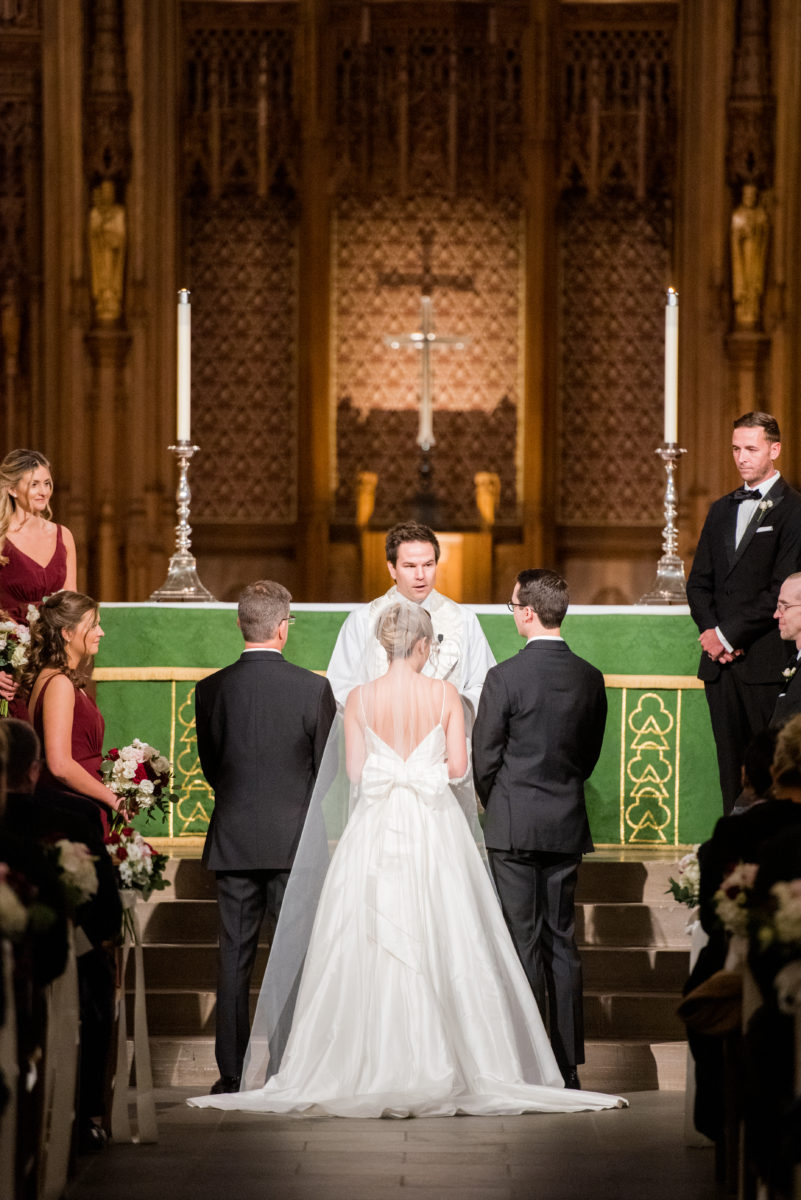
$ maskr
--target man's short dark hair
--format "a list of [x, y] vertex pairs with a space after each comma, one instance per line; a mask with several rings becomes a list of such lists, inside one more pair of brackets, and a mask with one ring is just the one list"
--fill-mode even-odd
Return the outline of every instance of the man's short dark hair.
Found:
[[558, 628], [564, 619], [569, 603], [569, 593], [566, 581], [554, 571], [542, 568], [522, 570], [517, 576], [518, 592], [518, 602], [529, 606], [533, 609], [543, 626], [548, 629]]
[[14, 718], [8, 718], [2, 722], [5, 729], [7, 740], [7, 762], [6, 771], [8, 792], [23, 791], [29, 785], [28, 774], [32, 765], [39, 760], [41, 751], [40, 742], [35, 730], [28, 722]]
[[435, 534], [427, 525], [412, 521], [397, 524], [390, 529], [386, 536], [385, 546], [386, 550], [386, 560], [395, 567], [397, 563], [397, 555], [400, 545], [413, 542], [429, 543], [433, 546], [436, 563], [440, 559], [440, 547]]
[[762, 428], [765, 433], [766, 440], [771, 443], [781, 442], [780, 430], [777, 420], [770, 414], [759, 411], [754, 411], [745, 414], [733, 422], [733, 429], [746, 428]]
[[276, 636], [280, 622], [290, 614], [291, 593], [282, 585], [274, 581], [262, 580], [249, 584], [240, 594], [238, 602], [238, 617], [241, 632], [246, 642], [263, 642], [271, 640]]

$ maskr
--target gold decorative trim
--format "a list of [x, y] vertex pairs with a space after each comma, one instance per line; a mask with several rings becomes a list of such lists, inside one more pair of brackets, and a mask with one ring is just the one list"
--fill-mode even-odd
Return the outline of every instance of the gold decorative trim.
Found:
[[[207, 667], [149, 666], [151, 667], [100, 667], [95, 669], [92, 676], [94, 681], [103, 682], [145, 682], [198, 681], [219, 671], [221, 667]], [[314, 671], [313, 673], [325, 676], [326, 671]]]
[[678, 675], [633, 675], [609, 674], [604, 676], [605, 686], [612, 689], [659, 690], [702, 690], [704, 686], [703, 682], [694, 676]]

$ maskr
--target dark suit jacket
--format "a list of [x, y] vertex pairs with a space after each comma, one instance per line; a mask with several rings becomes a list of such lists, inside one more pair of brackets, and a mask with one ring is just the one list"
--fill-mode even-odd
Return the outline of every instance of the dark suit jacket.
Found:
[[316, 775], [336, 709], [334, 696], [326, 679], [288, 662], [276, 651], [246, 651], [238, 661], [196, 684], [195, 703], [198, 753], [203, 772], [215, 792], [215, 804], [204, 848], [203, 863], [212, 870], [290, 869], [295, 854]]
[[597, 763], [604, 735], [607, 707], [603, 676], [594, 666], [572, 653], [563, 640], [547, 639], [530, 642], [518, 654], [492, 668], [486, 676], [472, 737], [474, 777], [478, 794], [486, 809], [484, 832], [487, 848], [579, 854], [593, 850], [585, 803], [584, 784]]
[[[752, 519], [737, 549], [735, 543], [738, 504], [729, 493], [712, 505], [703, 528], [687, 585], [687, 597], [693, 618], [700, 631], [718, 626], [732, 646], [746, 653], [732, 665], [748, 683], [781, 683], [781, 672], [786, 664], [787, 647], [782, 643], [774, 616], [777, 597], [782, 581], [801, 566], [801, 496], [780, 478], [766, 497], [774, 503], [761, 517]], [[699, 678], [710, 682], [718, 677], [722, 668], [703, 653], [698, 673]]]
[[58, 793], [49, 794], [38, 791], [34, 794], [8, 793], [4, 823], [14, 834], [45, 845], [54, 843], [62, 838], [86, 845], [95, 859], [98, 887], [96, 894], [78, 908], [75, 914], [75, 924], [82, 928], [94, 947], [99, 948], [104, 942], [115, 938], [120, 932], [122, 924], [122, 909], [114, 869], [96, 820], [97, 806], [91, 800], [76, 796], [91, 816], [88, 820]]
[[782, 683], [782, 691], [776, 701], [770, 724], [772, 728], [778, 729], [793, 716], [801, 712], [801, 662], [796, 662], [795, 647], [793, 644], [791, 653], [785, 666], [796, 666], [796, 671], [789, 681]]

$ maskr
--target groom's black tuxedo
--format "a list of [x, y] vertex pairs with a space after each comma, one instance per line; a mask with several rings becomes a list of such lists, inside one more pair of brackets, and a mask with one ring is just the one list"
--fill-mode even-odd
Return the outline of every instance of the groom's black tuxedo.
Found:
[[738, 546], [735, 547], [738, 505], [732, 492], [712, 504], [701, 534], [687, 585], [687, 597], [693, 619], [701, 632], [718, 627], [734, 649], [745, 652], [729, 664], [719, 664], [702, 653], [698, 675], [704, 682], [716, 744], [724, 810], [728, 813], [741, 789], [742, 754], [752, 737], [770, 722], [775, 702], [782, 687], [782, 671], [787, 661], [787, 647], [782, 644], [774, 614], [781, 583], [801, 566], [801, 496], [779, 478], [765, 497], [771, 507], [757, 509]]
[[472, 736], [474, 778], [478, 795], [486, 809], [484, 836], [505, 917], [520, 958], [544, 1017], [548, 993], [551, 1041], [562, 1072], [584, 1061], [581, 965], [574, 939], [574, 897], [581, 854], [593, 850], [583, 788], [599, 757], [605, 729], [607, 705], [602, 673], [572, 652], [561, 638], [531, 640], [518, 654], [488, 671]]
[[203, 854], [203, 864], [217, 873], [219, 936], [216, 1055], [221, 1076], [239, 1077], [250, 1029], [248, 993], [260, 928], [267, 910], [276, 919], [336, 706], [328, 680], [287, 662], [277, 650], [248, 650], [233, 664], [197, 683], [195, 702], [198, 753], [203, 772], [215, 792], [215, 802]]

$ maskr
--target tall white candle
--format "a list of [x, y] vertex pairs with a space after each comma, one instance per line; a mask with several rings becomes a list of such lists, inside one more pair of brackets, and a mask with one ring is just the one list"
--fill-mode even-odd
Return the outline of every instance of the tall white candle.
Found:
[[177, 440], [189, 442], [190, 438], [191, 416], [191, 315], [190, 292], [186, 289], [181, 289], [178, 293], [177, 320]]
[[664, 420], [664, 443], [676, 443], [678, 439], [677, 429], [678, 407], [678, 344], [679, 300], [678, 293], [670, 287], [667, 291], [665, 315]]

